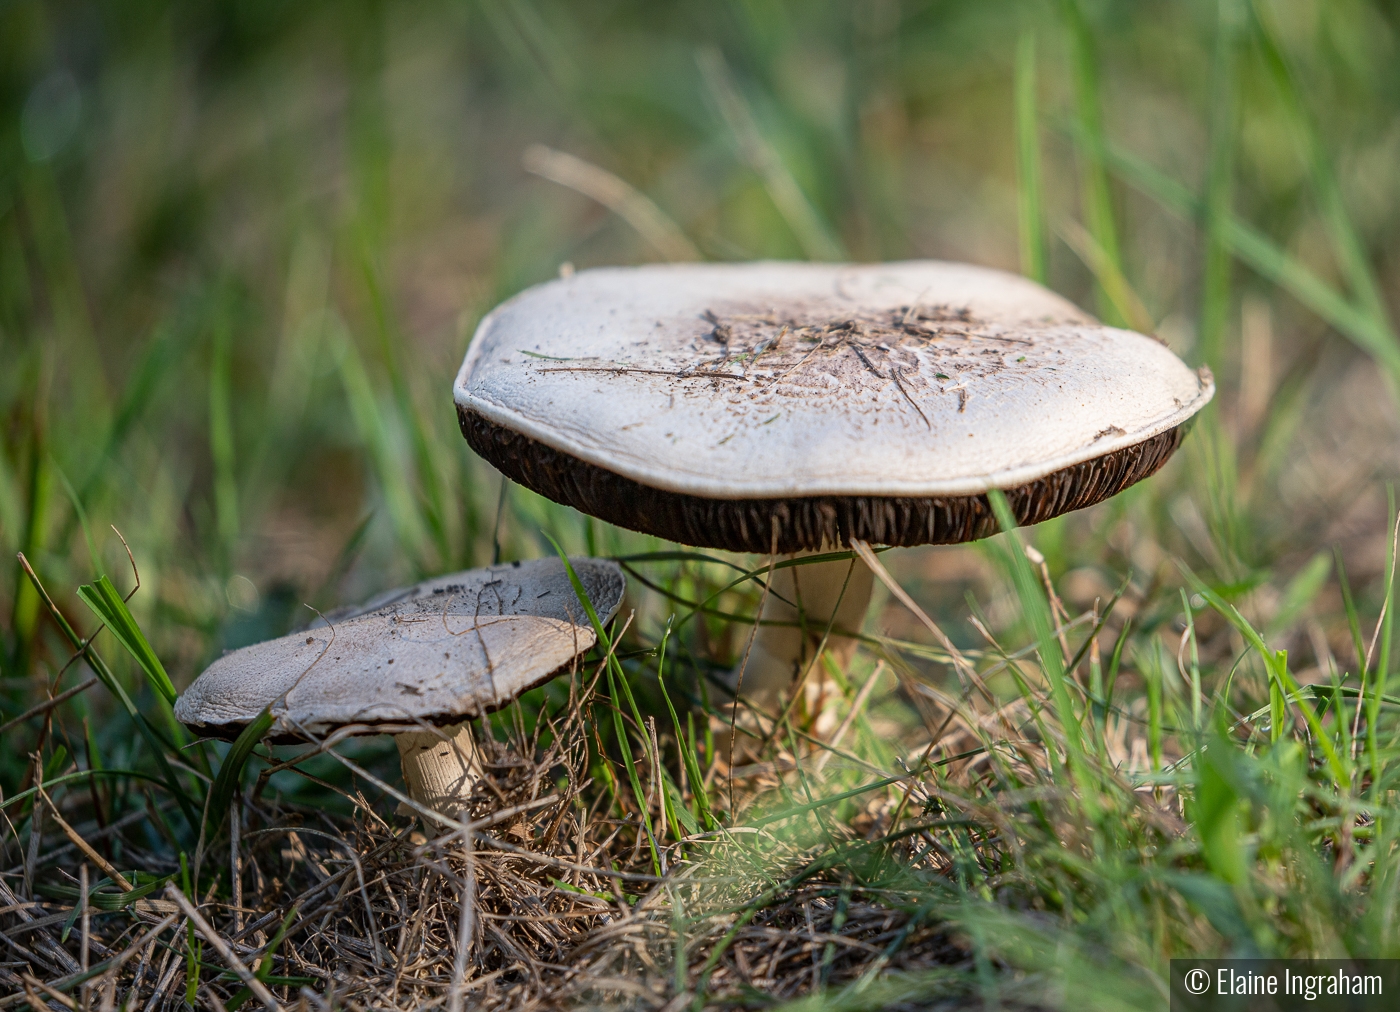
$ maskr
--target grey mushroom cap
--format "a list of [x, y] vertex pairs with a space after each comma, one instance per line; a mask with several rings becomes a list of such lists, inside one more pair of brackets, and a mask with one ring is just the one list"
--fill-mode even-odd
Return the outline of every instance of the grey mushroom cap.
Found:
[[[385, 595], [305, 631], [229, 652], [209, 666], [175, 703], [175, 715], [181, 722], [211, 734], [230, 738], [272, 704], [275, 738], [294, 738], [355, 724], [448, 723], [473, 718], [501, 707], [560, 672], [594, 645], [597, 636], [559, 558], [500, 565], [451, 574]], [[579, 558], [569, 560], [600, 620], [610, 621], [621, 604], [626, 585], [620, 566], [607, 560]]]
[[463, 433], [475, 450], [509, 477], [544, 495], [614, 523], [689, 544], [752, 551], [816, 549], [857, 539], [904, 545], [971, 540], [996, 529], [985, 494], [1002, 489], [1022, 524], [1098, 502], [1157, 470], [1178, 446], [1188, 422], [1214, 395], [1210, 372], [1192, 370], [1156, 338], [1101, 325], [1062, 298], [1021, 277], [965, 264], [917, 261], [866, 265], [772, 263], [675, 265], [590, 270], [531, 288], [493, 310], [480, 325], [453, 388]]

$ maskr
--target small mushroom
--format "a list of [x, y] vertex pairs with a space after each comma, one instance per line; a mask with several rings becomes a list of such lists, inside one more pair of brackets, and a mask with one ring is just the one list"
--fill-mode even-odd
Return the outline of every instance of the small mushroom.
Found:
[[[271, 704], [274, 739], [320, 738], [338, 729], [353, 727], [372, 734], [380, 726], [418, 725], [420, 729], [395, 732], [408, 794], [422, 805], [453, 818], [471, 795], [481, 769], [468, 721], [509, 704], [525, 691], [559, 674], [594, 645], [597, 637], [560, 558], [551, 558], [455, 573], [382, 595], [361, 607], [336, 614], [302, 632], [228, 652], [208, 667], [175, 703], [175, 714], [180, 721], [205, 733], [232, 738]], [[581, 558], [570, 561], [601, 621], [609, 621], [620, 605], [626, 585], [620, 568], [610, 561]]]
[[[987, 491], [1003, 489], [1019, 524], [1031, 524], [1097, 503], [1157, 471], [1178, 447], [1192, 418], [1214, 395], [1208, 370], [1193, 371], [1153, 337], [1103, 326], [1042, 286], [1004, 272], [962, 264], [922, 261], [859, 266], [776, 263], [649, 266], [590, 270], [534, 287], [498, 307], [481, 322], [453, 388], [462, 431], [475, 451], [512, 479], [545, 496], [620, 526], [696, 546], [769, 554], [840, 550], [855, 540], [891, 546], [959, 543], [997, 531]], [[830, 618], [847, 631], [858, 630], [872, 587], [868, 569], [842, 561], [779, 569], [762, 618], [793, 622], [800, 602], [810, 634], [782, 625], [763, 625], [744, 674], [743, 691], [759, 698], [786, 689]]]

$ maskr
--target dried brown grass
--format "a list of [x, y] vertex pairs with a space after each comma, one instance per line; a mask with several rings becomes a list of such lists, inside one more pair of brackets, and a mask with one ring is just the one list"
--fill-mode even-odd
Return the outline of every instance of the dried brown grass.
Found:
[[[856, 817], [838, 821], [820, 808], [790, 816], [775, 797], [791, 784], [795, 756], [779, 744], [766, 762], [718, 774], [732, 780], [737, 807], [759, 815], [751, 827], [695, 835], [660, 850], [664, 874], [657, 877], [634, 804], [587, 778], [592, 749], [584, 716], [598, 701], [586, 690], [556, 723], [541, 719], [530, 736], [519, 721], [507, 739], [481, 742], [485, 774], [460, 830], [426, 835], [419, 821], [387, 820], [359, 792], [351, 821], [285, 803], [273, 791], [255, 788], [237, 800], [233, 846], [224, 832], [195, 858], [204, 896], [185, 897], [169, 858], [145, 847], [140, 832], [152, 812], [134, 813], [101, 831], [91, 823], [70, 826], [72, 841], [61, 848], [60, 812], [76, 822], [88, 799], [73, 791], [52, 802], [17, 873], [27, 883], [104, 875], [98, 864], [120, 838], [122, 863], [141, 883], [168, 876], [166, 888], [114, 911], [90, 906], [82, 928], [63, 935], [81, 895], [20, 898], [0, 879], [0, 933], [10, 950], [0, 976], [10, 993], [0, 1007], [83, 1007], [151, 1012], [182, 1007], [188, 995], [191, 945], [201, 961], [195, 1006], [214, 1009], [264, 1004], [260, 992], [280, 1005], [301, 1007], [522, 1009], [597, 1006], [679, 1009], [703, 991], [708, 1005], [747, 1004], [758, 994], [789, 998], [896, 969], [965, 962], [967, 955], [928, 915], [915, 882], [904, 890], [872, 866], [853, 880], [851, 858], [906, 870], [946, 866], [945, 852], [924, 827], [885, 841], [905, 786], [858, 797]], [[206, 883], [220, 879], [236, 885], [227, 896]], [[762, 718], [751, 714], [743, 724], [762, 734]], [[659, 800], [654, 777], [644, 777], [651, 801]], [[827, 775], [853, 768], [839, 757]], [[807, 744], [802, 761], [821, 751]]]

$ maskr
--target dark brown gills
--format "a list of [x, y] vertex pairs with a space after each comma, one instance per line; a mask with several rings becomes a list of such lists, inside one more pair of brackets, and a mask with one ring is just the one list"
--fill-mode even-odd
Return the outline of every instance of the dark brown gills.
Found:
[[[725, 500], [654, 489], [550, 447], [458, 406], [459, 424], [473, 450], [511, 479], [549, 499], [619, 526], [687, 545], [754, 553], [782, 553], [845, 546], [854, 538], [879, 545], [904, 546], [969, 542], [996, 533], [998, 528], [986, 494], [923, 497], [849, 495]], [[1141, 442], [1059, 470], [1034, 481], [1004, 491], [1019, 525], [1029, 525], [1099, 503], [1158, 471], [1176, 450], [1189, 427], [1188, 422]]]

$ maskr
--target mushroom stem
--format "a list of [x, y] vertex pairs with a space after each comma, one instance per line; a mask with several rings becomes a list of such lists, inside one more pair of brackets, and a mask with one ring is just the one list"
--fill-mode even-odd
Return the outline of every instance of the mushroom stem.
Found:
[[480, 756], [471, 732], [470, 721], [429, 731], [404, 732], [394, 736], [400, 754], [402, 774], [410, 796], [420, 804], [455, 819], [471, 798], [476, 784], [482, 776]]
[[[852, 559], [776, 569], [759, 618], [766, 623], [794, 623], [780, 625], [760, 624], [746, 663], [741, 662], [730, 674], [731, 685], [758, 705], [772, 710], [782, 695], [815, 656], [829, 623], [834, 627], [825, 647], [842, 669], [849, 663], [858, 641], [833, 630], [859, 631], [870, 601], [874, 577], [862, 562]], [[807, 552], [788, 557], [795, 558], [818, 553]]]

